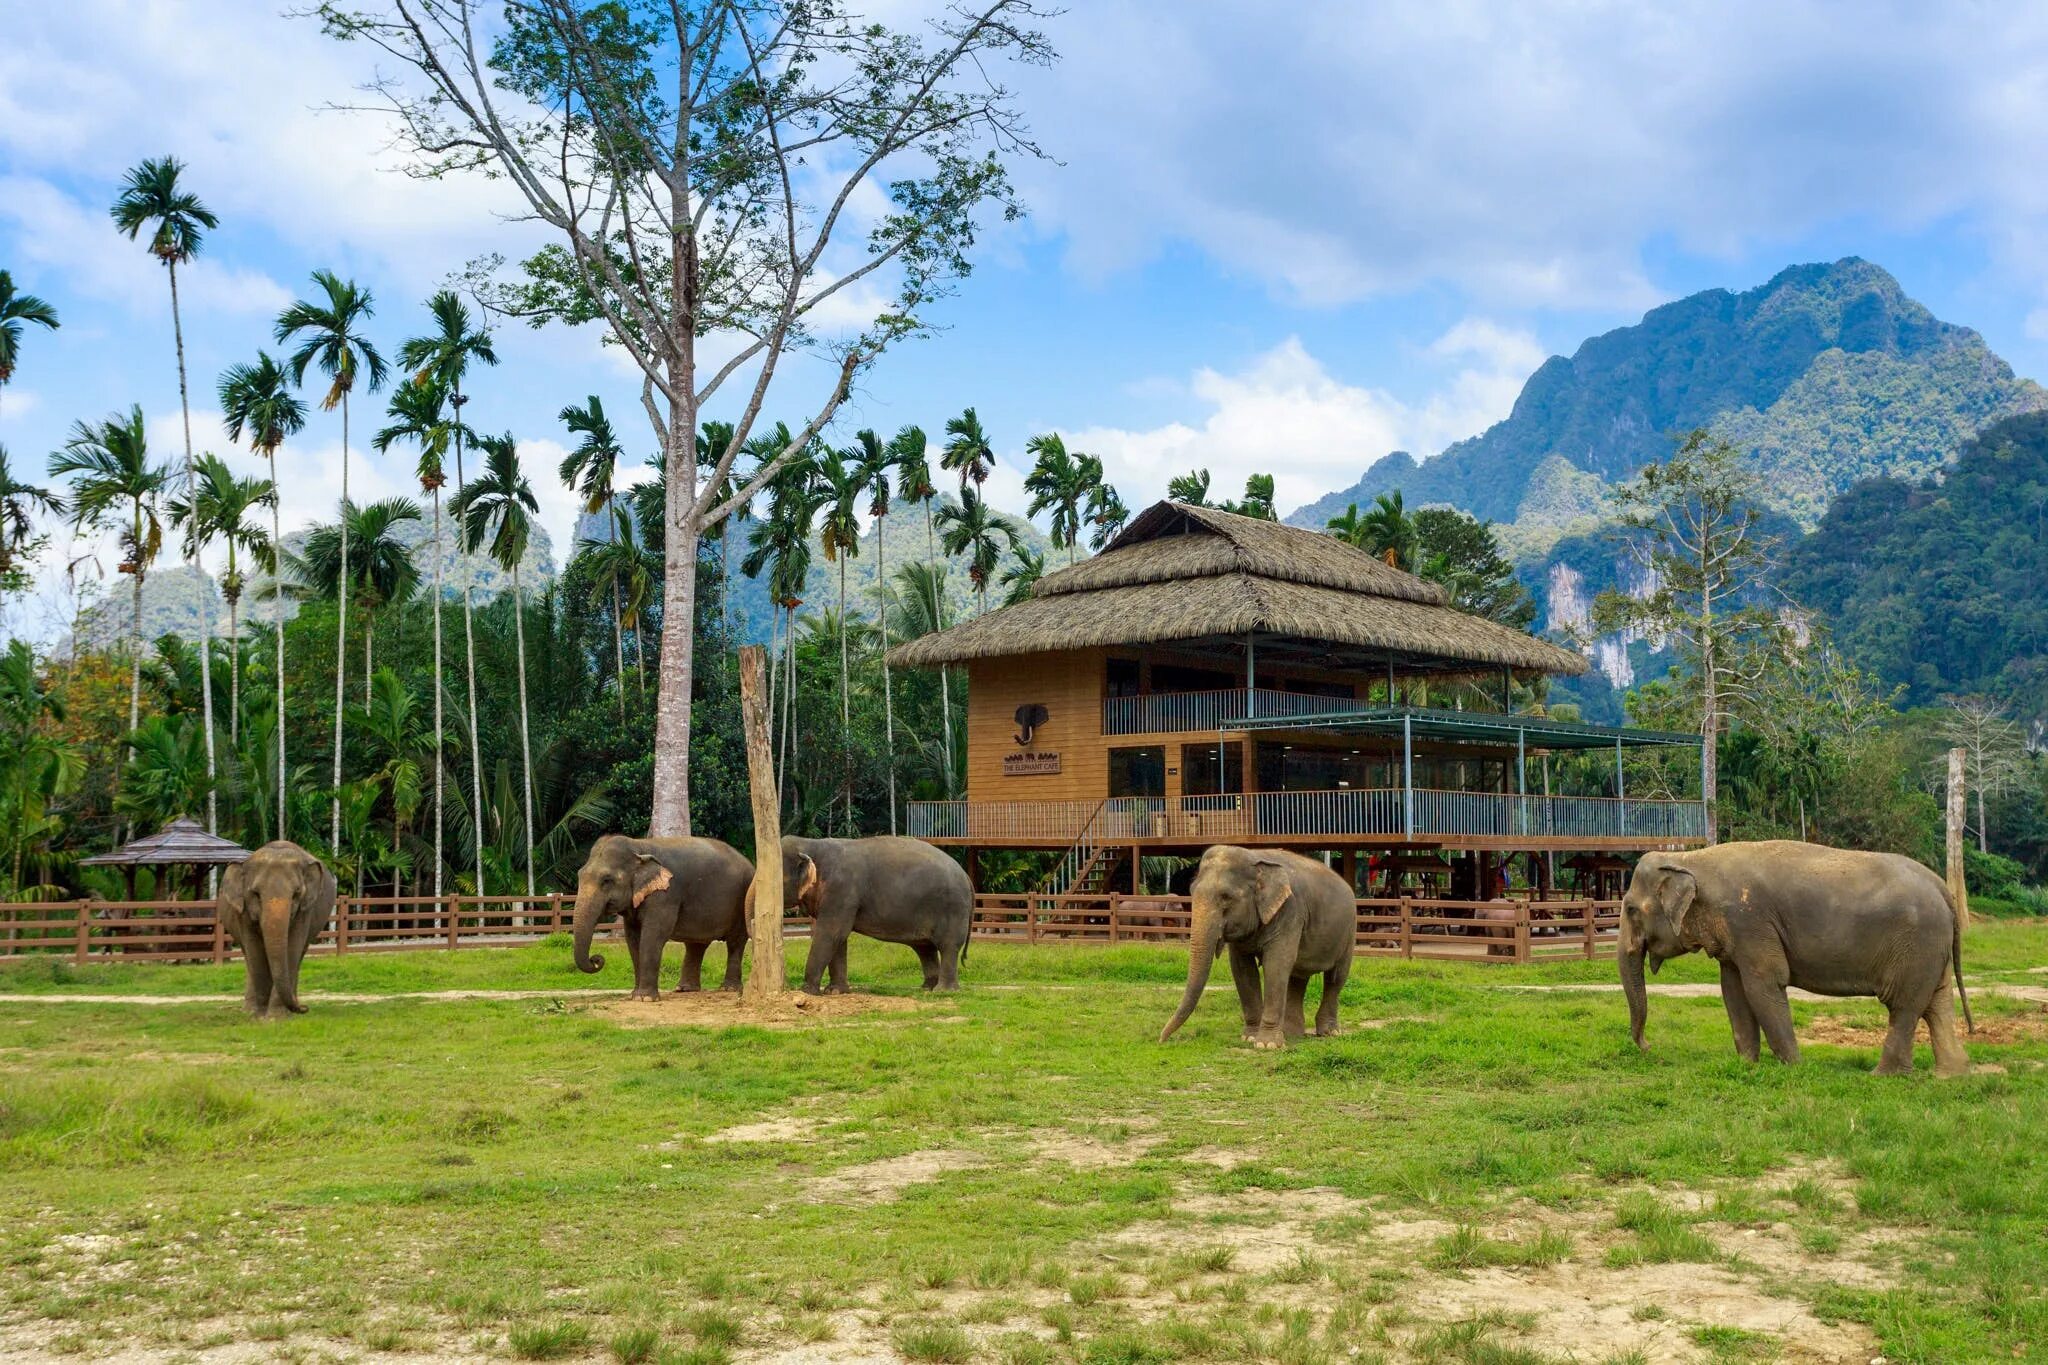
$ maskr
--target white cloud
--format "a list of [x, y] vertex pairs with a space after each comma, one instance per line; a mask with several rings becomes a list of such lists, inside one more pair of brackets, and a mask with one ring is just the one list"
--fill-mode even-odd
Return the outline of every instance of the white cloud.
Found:
[[1425, 457], [1505, 416], [1527, 375], [1545, 356], [1532, 337], [1483, 319], [1466, 319], [1434, 342], [1427, 353], [1456, 368], [1422, 403], [1407, 403], [1384, 390], [1347, 383], [1335, 377], [1295, 338], [1288, 339], [1232, 374], [1205, 367], [1190, 378], [1184, 392], [1204, 412], [1143, 431], [1091, 426], [1069, 432], [1069, 445], [1103, 455], [1106, 470], [1134, 508], [1161, 495], [1170, 477], [1201, 466], [1211, 470], [1213, 498], [1236, 498], [1250, 473], [1272, 473], [1282, 508], [1296, 506], [1356, 478], [1358, 472], [1391, 449], [1407, 449]]
[[41, 406], [41, 399], [36, 391], [10, 384], [0, 388], [0, 426], [25, 418]]

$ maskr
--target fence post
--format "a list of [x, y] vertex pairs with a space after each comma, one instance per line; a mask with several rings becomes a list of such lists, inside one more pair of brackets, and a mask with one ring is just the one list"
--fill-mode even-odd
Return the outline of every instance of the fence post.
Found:
[[1596, 957], [1598, 907], [1596, 901], [1588, 900], [1582, 903], [1584, 922], [1584, 955], [1586, 960], [1591, 961]]
[[347, 895], [338, 895], [336, 908], [334, 950], [338, 957], [346, 951], [349, 934], [349, 918], [351, 910], [351, 901]]
[[89, 955], [89, 940], [91, 920], [91, 899], [84, 899], [77, 902], [77, 918], [75, 942], [75, 962], [82, 965], [87, 962]]
[[551, 934], [559, 931], [563, 895], [559, 892], [549, 893], [550, 909], [549, 914], [549, 930]]
[[1118, 942], [1119, 912], [1121, 897], [1119, 893], [1112, 892], [1110, 897], [1108, 921], [1108, 941], [1111, 946], [1115, 946]]
[[1037, 906], [1035, 898], [1027, 898], [1025, 905], [1027, 936], [1028, 943], [1035, 945], [1039, 942], [1039, 929], [1037, 915]]
[[1412, 903], [1408, 897], [1404, 896], [1399, 899], [1400, 939], [1401, 957], [1406, 958], [1413, 958], [1413, 940]]
[[1517, 906], [1514, 928], [1514, 960], [1519, 964], [1526, 964], [1532, 960], [1531, 929], [1531, 911], [1529, 902], [1520, 902]]
[[451, 894], [443, 897], [443, 906], [446, 931], [446, 947], [453, 952], [458, 946], [459, 922], [459, 905], [456, 897]]

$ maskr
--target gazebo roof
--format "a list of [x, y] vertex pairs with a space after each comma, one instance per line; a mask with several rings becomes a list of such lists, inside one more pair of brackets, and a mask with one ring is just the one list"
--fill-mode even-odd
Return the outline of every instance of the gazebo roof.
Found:
[[172, 821], [156, 834], [133, 840], [117, 850], [79, 860], [81, 866], [114, 866], [223, 865], [239, 863], [251, 856], [249, 851], [230, 841], [210, 834], [196, 821], [187, 816]]

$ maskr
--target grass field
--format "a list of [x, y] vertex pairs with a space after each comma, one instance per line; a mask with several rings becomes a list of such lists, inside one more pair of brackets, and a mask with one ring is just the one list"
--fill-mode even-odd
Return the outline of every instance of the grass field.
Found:
[[[482, 1359], [1064, 1361], [2010, 1360], [2048, 1341], [2048, 1012], [1998, 987], [2048, 986], [2048, 926], [1999, 922], [1974, 929], [1966, 947], [1980, 1028], [1967, 1080], [1905, 1079], [1872, 1078], [1881, 1013], [1872, 1001], [1796, 1005], [1808, 1060], [1797, 1069], [1737, 1062], [1716, 997], [1654, 998], [1647, 1056], [1629, 1047], [1619, 994], [1530, 988], [1612, 980], [1612, 963], [1494, 966], [1361, 961], [1344, 995], [1344, 1036], [1265, 1055], [1241, 1047], [1227, 983], [1170, 1045], [1154, 1043], [1185, 966], [1173, 949], [973, 948], [960, 995], [792, 1026], [632, 1027], [589, 987], [626, 988], [623, 951], [600, 978], [573, 972], [565, 946], [309, 959], [309, 1016], [265, 1025], [240, 1016], [238, 968], [40, 963], [0, 969], [0, 1361], [115, 1355], [229, 1362], [434, 1356]], [[912, 996], [913, 955], [860, 941], [852, 954], [857, 989]], [[1710, 962], [1670, 963], [1658, 984], [1710, 982]], [[512, 999], [422, 999], [399, 992], [534, 991]]]

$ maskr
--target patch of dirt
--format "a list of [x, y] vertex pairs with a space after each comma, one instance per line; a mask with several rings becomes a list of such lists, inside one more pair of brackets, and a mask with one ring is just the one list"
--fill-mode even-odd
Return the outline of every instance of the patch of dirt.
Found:
[[912, 1185], [931, 1181], [949, 1172], [976, 1168], [986, 1163], [984, 1157], [972, 1152], [941, 1149], [922, 1151], [843, 1168], [813, 1178], [806, 1186], [807, 1197], [813, 1201], [867, 1204], [888, 1202]]
[[[1186, 1221], [1137, 1223], [1116, 1234], [1109, 1250], [1140, 1251], [1163, 1255], [1199, 1248], [1228, 1247], [1232, 1252], [1232, 1272], [1262, 1273], [1291, 1265], [1316, 1246], [1312, 1228], [1320, 1221], [1364, 1211], [1366, 1206], [1331, 1188], [1281, 1191], [1249, 1190], [1231, 1194], [1185, 1193], [1175, 1200], [1176, 1211], [1203, 1220], [1193, 1225]], [[1375, 1226], [1373, 1235], [1376, 1240], [1382, 1230]]]
[[1065, 1162], [1079, 1169], [1102, 1169], [1128, 1165], [1138, 1160], [1160, 1142], [1160, 1138], [1148, 1135], [1136, 1135], [1122, 1142], [1110, 1141], [1099, 1137], [1054, 1131], [1041, 1130], [1030, 1134], [1025, 1143], [1041, 1159]]
[[1181, 1159], [1226, 1170], [1234, 1169], [1256, 1159], [1253, 1154], [1236, 1149], [1210, 1145], [1197, 1148], [1185, 1154]]
[[701, 1140], [707, 1143], [754, 1143], [810, 1141], [819, 1137], [822, 1128], [835, 1120], [800, 1115], [785, 1115], [774, 1118], [730, 1127], [705, 1136]]
[[862, 994], [812, 996], [788, 991], [766, 1007], [744, 1005], [734, 992], [704, 992], [696, 993], [666, 993], [655, 1001], [615, 999], [592, 1012], [625, 1028], [686, 1027], [719, 1028], [749, 1025], [774, 1029], [798, 1028], [868, 1015], [911, 1013], [922, 1008], [917, 1000], [908, 997]]
[[[1841, 1046], [1880, 1048], [1886, 1036], [1886, 1026], [1867, 1017], [1826, 1014], [1810, 1018], [1799, 1031], [1802, 1041]], [[1965, 1044], [2007, 1045], [2048, 1040], [2048, 1006], [2038, 1013], [1986, 1015], [1978, 1019], [1975, 1033], [1958, 1035]], [[1925, 1026], [1916, 1027], [1916, 1038], [1924, 1043], [1926, 1037]]]

